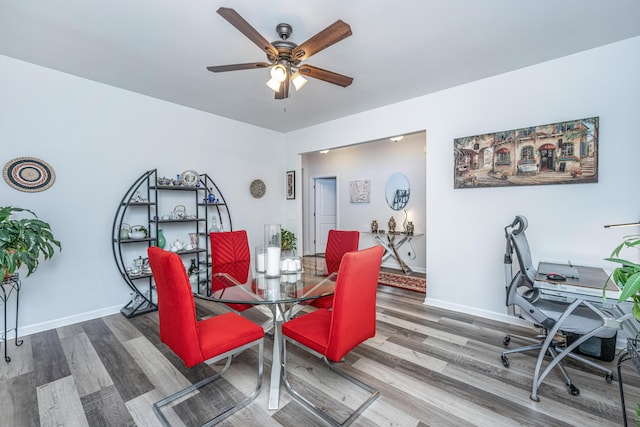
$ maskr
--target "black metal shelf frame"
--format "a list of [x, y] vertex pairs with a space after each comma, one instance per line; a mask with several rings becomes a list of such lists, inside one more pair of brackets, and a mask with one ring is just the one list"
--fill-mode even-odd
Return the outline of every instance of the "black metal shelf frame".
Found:
[[[200, 174], [198, 185], [191, 186], [158, 185], [157, 169], [147, 171], [137, 178], [125, 193], [117, 209], [113, 223], [112, 247], [114, 259], [121, 276], [132, 292], [133, 298], [120, 310], [127, 318], [157, 310], [157, 297], [152, 275], [147, 273], [132, 275], [128, 272], [121, 245], [133, 245], [138, 244], [145, 249], [143, 257], [146, 257], [146, 249], [156, 243], [159, 225], [164, 225], [192, 223], [198, 236], [208, 235], [210, 215], [214, 215], [221, 226], [228, 231], [233, 230], [230, 213], [224, 198], [218, 187], [207, 174]], [[193, 192], [197, 218], [170, 219], [164, 220], [158, 216], [158, 205], [160, 194], [166, 192]], [[120, 231], [130, 210], [146, 211], [148, 237], [140, 239], [120, 239]], [[199, 282], [197, 292], [209, 294], [210, 290], [210, 244], [208, 236], [205, 240], [205, 247], [192, 250], [183, 250], [176, 252], [180, 255], [196, 255], [198, 269], [205, 273]], [[217, 195], [217, 202], [208, 202], [210, 193]], [[146, 201], [139, 202], [138, 194], [146, 194]]]

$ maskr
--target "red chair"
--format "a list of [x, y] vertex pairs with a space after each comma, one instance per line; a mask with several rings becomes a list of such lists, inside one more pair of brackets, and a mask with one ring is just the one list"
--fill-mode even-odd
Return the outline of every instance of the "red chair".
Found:
[[190, 368], [205, 361], [215, 362], [227, 358], [226, 364], [220, 372], [157, 402], [153, 406], [155, 413], [165, 426], [170, 425], [161, 410], [161, 408], [219, 378], [229, 367], [233, 356], [253, 346], [258, 346], [258, 362], [257, 385], [253, 393], [233, 406], [223, 411], [205, 425], [211, 425], [225, 418], [251, 402], [257, 395], [261, 387], [263, 368], [263, 346], [264, 332], [261, 327], [235, 313], [231, 312], [199, 321], [197, 320], [193, 294], [183, 262], [179, 255], [151, 246], [148, 250], [149, 260], [157, 291], [160, 338], [184, 363], [186, 367]]
[[357, 251], [359, 243], [359, 231], [353, 231], [337, 230], [331, 229], [328, 234], [325, 256], [325, 260], [327, 268], [327, 274], [330, 274], [339, 270], [342, 258], [345, 253], [350, 252]]
[[[348, 231], [331, 229], [328, 234], [325, 256], [325, 260], [327, 268], [327, 275], [339, 270], [341, 260], [345, 253], [350, 252], [357, 251], [359, 243], [359, 231]], [[309, 305], [319, 308], [330, 308], [333, 303], [333, 297], [324, 297], [312, 301]]]
[[[285, 322], [282, 326], [282, 333], [285, 339], [283, 347], [283, 378], [285, 386], [292, 396], [332, 425], [348, 425], [379, 396], [379, 392], [336, 367], [333, 363], [341, 361], [346, 354], [361, 343], [376, 335], [376, 294], [380, 267], [383, 250], [381, 246], [377, 246], [357, 252], [351, 252], [344, 255], [338, 274], [334, 296], [333, 310], [322, 308]], [[291, 387], [287, 377], [286, 362], [286, 341], [294, 343], [314, 355], [323, 359], [330, 369], [372, 394], [367, 400], [341, 423], [319, 408]]]
[[[219, 273], [227, 273], [240, 283], [244, 283], [248, 280], [250, 264], [250, 252], [246, 230], [237, 230], [239, 231], [221, 232], [214, 232], [210, 233], [212, 268], [212, 274]], [[238, 312], [245, 311], [253, 306], [249, 304], [238, 304], [228, 303], [228, 307]], [[217, 290], [216, 286], [221, 285], [214, 277], [212, 281], [212, 290]]]

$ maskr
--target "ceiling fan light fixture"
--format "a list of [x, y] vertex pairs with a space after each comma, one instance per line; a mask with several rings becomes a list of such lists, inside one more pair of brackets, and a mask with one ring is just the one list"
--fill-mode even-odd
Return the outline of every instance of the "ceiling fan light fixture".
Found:
[[282, 64], [275, 64], [271, 69], [270, 74], [272, 79], [280, 83], [284, 82], [286, 80], [287, 76], [287, 68]]
[[297, 92], [299, 90], [307, 83], [308, 80], [303, 77], [298, 70], [291, 76], [291, 80]]
[[275, 92], [278, 92], [282, 83], [272, 78], [270, 80], [266, 82], [266, 85]]

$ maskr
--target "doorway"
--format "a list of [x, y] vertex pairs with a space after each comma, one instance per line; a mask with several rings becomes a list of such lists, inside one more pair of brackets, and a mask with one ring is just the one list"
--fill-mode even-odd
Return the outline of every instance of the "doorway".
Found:
[[553, 159], [554, 153], [554, 149], [550, 149], [543, 146], [540, 150], [540, 171], [554, 171], [554, 163]]
[[326, 250], [328, 231], [336, 228], [337, 216], [336, 177], [330, 177], [314, 178], [313, 186], [314, 186], [314, 208], [313, 212], [314, 222], [314, 250], [315, 254], [324, 254]]

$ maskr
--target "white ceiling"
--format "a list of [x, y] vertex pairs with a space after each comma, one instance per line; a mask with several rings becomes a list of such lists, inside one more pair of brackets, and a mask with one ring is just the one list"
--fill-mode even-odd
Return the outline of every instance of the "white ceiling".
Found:
[[[286, 132], [404, 100], [581, 51], [640, 35], [640, 0], [547, 0], [527, 1], [505, 0], [318, 0], [314, 1], [288, 0], [257, 1], [253, 0], [108, 0], [0, 0], [0, 54], [211, 113], [281, 132]], [[351, 25], [353, 35], [311, 57], [306, 63], [353, 77], [354, 83], [345, 89], [313, 78], [299, 93], [294, 91], [289, 100], [274, 100], [274, 93], [264, 84], [268, 79], [267, 68], [213, 74], [205, 66], [264, 61], [266, 57], [259, 48], [215, 12], [221, 6], [233, 8], [269, 41], [277, 40], [275, 26], [282, 21], [293, 26], [292, 41], [300, 44], [339, 18]]]

